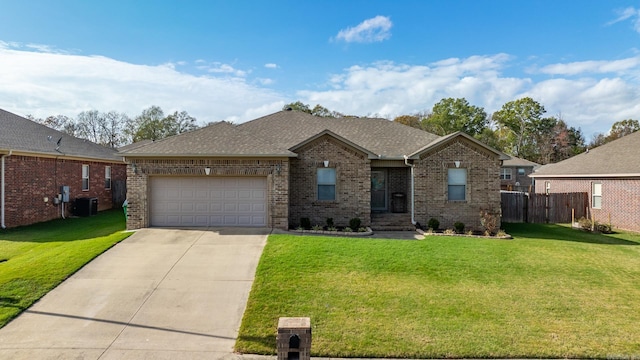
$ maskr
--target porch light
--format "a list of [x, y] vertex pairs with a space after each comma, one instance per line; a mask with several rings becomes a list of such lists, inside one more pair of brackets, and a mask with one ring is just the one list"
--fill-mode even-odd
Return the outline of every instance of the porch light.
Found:
[[329, 165], [329, 160], [324, 160], [323, 163], [325, 168], [327, 168]]
[[211, 169], [212, 168], [206, 167], [204, 169], [206, 175], [210, 175]]
[[457, 160], [455, 162], [454, 160], [455, 167], [458, 168], [460, 167], [461, 161]]

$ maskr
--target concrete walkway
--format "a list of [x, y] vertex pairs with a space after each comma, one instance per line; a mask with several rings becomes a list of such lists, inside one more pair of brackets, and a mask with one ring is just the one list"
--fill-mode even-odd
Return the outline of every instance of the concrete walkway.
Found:
[[269, 229], [242, 229], [223, 228], [206, 230], [143, 229], [100, 256], [48, 294], [17, 318], [0, 330], [0, 359], [200, 359], [243, 358], [232, 353], [242, 316], [254, 277], [256, 267], [266, 240]]

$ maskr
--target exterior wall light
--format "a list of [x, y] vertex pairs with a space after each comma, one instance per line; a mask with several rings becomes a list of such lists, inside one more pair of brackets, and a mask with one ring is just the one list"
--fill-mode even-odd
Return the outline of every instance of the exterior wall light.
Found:
[[210, 175], [211, 169], [212, 168], [206, 167], [204, 169], [206, 175]]
[[325, 168], [327, 168], [329, 165], [329, 160], [324, 160], [323, 163]]
[[455, 167], [458, 168], [460, 167], [461, 161], [457, 160], [455, 162], [454, 160]]

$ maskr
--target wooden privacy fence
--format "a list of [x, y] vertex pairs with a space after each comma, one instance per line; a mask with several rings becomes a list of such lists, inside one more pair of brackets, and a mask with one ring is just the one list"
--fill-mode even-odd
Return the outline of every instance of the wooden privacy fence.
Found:
[[569, 193], [554, 193], [548, 194], [501, 191], [502, 222], [507, 222], [550, 223], [570, 223], [572, 219], [572, 210], [575, 211], [575, 218], [588, 217], [587, 211], [589, 205], [587, 192]]

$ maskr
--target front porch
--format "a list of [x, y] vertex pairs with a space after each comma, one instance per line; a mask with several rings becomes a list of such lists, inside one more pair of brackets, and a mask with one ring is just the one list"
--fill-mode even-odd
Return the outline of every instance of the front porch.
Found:
[[402, 163], [401, 167], [397, 167], [400, 163], [379, 163], [372, 167], [371, 172], [371, 230], [388, 231], [415, 230], [415, 227], [411, 224], [410, 205], [410, 169]]

